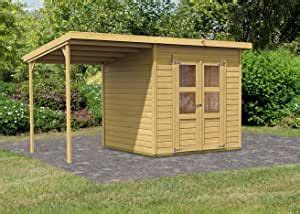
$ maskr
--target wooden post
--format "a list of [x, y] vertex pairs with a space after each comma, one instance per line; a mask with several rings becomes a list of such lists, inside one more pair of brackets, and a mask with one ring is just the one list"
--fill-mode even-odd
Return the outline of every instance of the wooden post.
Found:
[[34, 61], [33, 63], [29, 63], [29, 105], [30, 123], [30, 153], [34, 153], [35, 148], [34, 143], [34, 118], [33, 101], [33, 70], [35, 66], [35, 65]]
[[71, 46], [67, 45], [62, 49], [65, 57], [66, 77], [66, 127], [67, 125], [66, 132], [67, 136], [66, 137], [66, 155], [67, 163], [72, 163], [72, 142], [71, 123], [71, 91], [70, 80], [71, 64], [71, 60], [70, 47]]

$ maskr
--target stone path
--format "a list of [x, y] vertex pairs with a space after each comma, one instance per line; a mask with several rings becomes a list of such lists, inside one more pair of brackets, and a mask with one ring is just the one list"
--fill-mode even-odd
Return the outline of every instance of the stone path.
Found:
[[101, 182], [111, 182], [135, 180], [165, 176], [170, 176], [200, 172], [206, 172], [262, 166], [267, 166], [294, 163], [300, 163], [300, 138], [289, 138], [259, 135], [248, 133], [243, 133], [243, 146], [242, 150], [222, 152], [165, 157], [147, 157], [109, 149], [104, 149], [101, 144], [101, 136], [82, 136], [73, 138], [73, 163], [69, 166], [65, 161], [65, 142], [64, 138], [36, 142], [36, 153], [31, 156], [28, 152], [28, 141], [0, 143], [0, 149], [5, 149], [37, 158], [54, 166], [62, 168], [78, 175], [83, 176]]

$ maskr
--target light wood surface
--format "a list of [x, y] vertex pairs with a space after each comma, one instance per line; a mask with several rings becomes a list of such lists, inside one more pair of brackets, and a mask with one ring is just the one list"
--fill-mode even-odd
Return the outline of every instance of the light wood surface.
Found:
[[62, 49], [65, 57], [65, 66], [66, 72], [65, 70], [66, 80], [66, 133], [66, 155], [67, 163], [72, 163], [72, 139], [71, 120], [71, 73], [71, 58], [70, 47], [71, 46], [67, 45]]

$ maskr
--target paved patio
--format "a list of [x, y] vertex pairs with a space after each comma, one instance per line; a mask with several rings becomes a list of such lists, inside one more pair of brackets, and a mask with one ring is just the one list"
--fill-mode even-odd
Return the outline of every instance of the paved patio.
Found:
[[240, 150], [223, 152], [199, 154], [194, 154], [179, 156], [152, 158], [114, 150], [103, 148], [101, 142], [101, 136], [81, 136], [73, 138], [73, 163], [69, 166], [65, 161], [65, 138], [42, 141], [36, 141], [36, 153], [32, 155], [28, 153], [28, 141], [0, 143], [0, 149], [9, 150], [39, 159], [42, 161], [69, 171], [77, 175], [83, 176], [101, 182], [116, 182], [121, 181], [136, 180], [166, 176], [172, 176], [180, 174], [187, 174], [201, 172], [210, 172], [214, 171], [246, 168], [250, 167], [267, 166], [295, 163], [300, 163], [300, 138], [290, 138], [259, 135], [248, 133], [243, 133], [243, 148]]

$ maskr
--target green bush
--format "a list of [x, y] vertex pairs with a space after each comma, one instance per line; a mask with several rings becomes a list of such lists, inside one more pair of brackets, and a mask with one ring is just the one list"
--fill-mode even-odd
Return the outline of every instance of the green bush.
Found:
[[90, 85], [82, 85], [80, 88], [80, 93], [82, 94], [80, 95], [85, 97], [87, 101], [87, 107], [88, 109], [92, 114], [94, 122], [94, 125], [98, 125], [101, 124], [102, 116], [102, 95], [101, 97], [102, 91], [102, 86], [98, 84], [92, 84]]
[[300, 58], [293, 55], [290, 52], [282, 50], [275, 51], [263, 51], [259, 52], [253, 51], [246, 51], [243, 55], [243, 76], [242, 80], [243, 86], [243, 99], [244, 103], [243, 110], [243, 118], [245, 123], [253, 125], [277, 125], [284, 117], [288, 116], [288, 111], [286, 111], [288, 104], [295, 95], [299, 94], [299, 89], [297, 85], [297, 74], [300, 70]]
[[[29, 130], [29, 111], [28, 106], [23, 103], [19, 101], [15, 100], [2, 96], [0, 96], [0, 133], [6, 135], [14, 135], [18, 133], [25, 132]], [[47, 131], [55, 129], [60, 130], [65, 127], [65, 116], [64, 112], [58, 111], [54, 111], [48, 108], [39, 107], [35, 107], [34, 111], [35, 129], [37, 131]]]
[[52, 130], [56, 130], [60, 131], [64, 129], [65, 129], [65, 113], [61, 111], [53, 110], [43, 107], [37, 107], [39, 108], [35, 108], [34, 115], [35, 130], [41, 132], [46, 132]]
[[0, 81], [0, 95], [7, 96], [11, 96], [11, 95], [16, 93], [17, 89], [17, 84], [9, 82]]
[[22, 103], [3, 96], [0, 96], [0, 133], [6, 135], [13, 135], [19, 132], [27, 131], [29, 128], [28, 106]]

